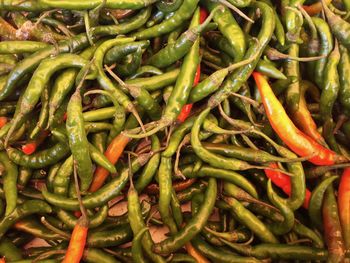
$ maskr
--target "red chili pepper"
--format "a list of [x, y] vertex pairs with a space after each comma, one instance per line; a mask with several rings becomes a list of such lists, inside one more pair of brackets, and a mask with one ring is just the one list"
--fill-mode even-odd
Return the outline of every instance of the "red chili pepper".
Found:
[[[177, 119], [177, 120], [181, 122], [185, 121], [188, 117], [191, 111], [193, 104], [186, 104], [182, 109]], [[204, 8], [200, 8], [200, 23], [203, 23], [207, 17], [208, 16], [208, 12]], [[199, 64], [195, 75], [194, 82], [193, 86], [195, 87], [199, 82], [200, 78], [201, 70], [200, 64]]]
[[77, 218], [81, 217], [82, 215], [81, 211], [74, 211], [74, 216]]
[[8, 122], [8, 118], [6, 117], [0, 117], [0, 128], [1, 128]]
[[346, 158], [338, 155], [334, 152], [324, 147], [298, 129], [290, 119], [279, 101], [274, 94], [270, 86], [264, 76], [257, 72], [253, 72], [253, 76], [259, 90], [265, 110], [266, 114], [273, 129], [286, 145], [294, 152], [300, 156], [305, 157], [310, 157], [309, 161], [316, 165], [330, 165], [341, 162], [345, 162]]
[[[273, 170], [265, 169], [264, 171], [266, 175], [274, 184], [280, 188], [289, 196], [291, 195], [291, 183], [290, 178], [288, 175], [284, 174], [281, 172]], [[311, 194], [311, 193], [307, 188], [305, 198], [303, 205], [303, 207], [307, 209], [309, 205]], [[270, 162], [269, 167], [277, 169], [279, 168], [277, 164], [278, 163], [271, 163]]]
[[342, 229], [343, 237], [345, 242], [345, 246], [347, 251], [350, 251], [350, 168], [346, 168], [343, 173], [340, 182], [338, 192], [338, 203], [339, 215]]
[[67, 117], [67, 112], [65, 112], [62, 118], [64, 122], [66, 121]]
[[47, 137], [50, 133], [49, 131], [43, 130], [45, 131], [41, 131], [37, 138], [33, 140], [31, 140], [24, 145], [22, 146], [22, 150], [24, 154], [29, 155], [30, 155], [35, 152], [37, 148]]

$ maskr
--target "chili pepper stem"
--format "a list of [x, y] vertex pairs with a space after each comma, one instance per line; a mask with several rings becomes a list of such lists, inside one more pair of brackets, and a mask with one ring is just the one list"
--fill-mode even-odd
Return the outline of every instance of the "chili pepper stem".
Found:
[[70, 235], [67, 233], [59, 229], [48, 222], [44, 216], [41, 217], [41, 222], [45, 227], [54, 232], [58, 234], [65, 239], [69, 240], [70, 239]]
[[270, 60], [280, 60], [284, 59], [293, 60], [300, 62], [307, 62], [316, 61], [321, 59], [327, 57], [327, 55], [323, 55], [311, 57], [299, 57], [291, 56], [287, 54], [282, 53], [277, 50], [273, 48], [269, 48], [269, 49], [265, 51], [267, 56]]
[[[126, 88], [130, 90], [130, 86], [124, 83], [107, 65], [104, 65], [105, 68], [110, 75], [121, 85]], [[146, 133], [146, 131], [143, 123], [137, 111], [133, 105], [132, 105], [130, 109], [129, 109], [130, 111], [135, 117], [140, 125], [141, 129], [142, 129], [143, 133]], [[143, 137], [147, 137], [149, 136], [145, 136]]]
[[218, 2], [220, 2], [222, 4], [235, 12], [240, 16], [251, 23], [254, 23], [254, 20], [253, 20], [246, 15], [239, 9], [233, 5], [229, 2], [225, 0], [218, 0]]

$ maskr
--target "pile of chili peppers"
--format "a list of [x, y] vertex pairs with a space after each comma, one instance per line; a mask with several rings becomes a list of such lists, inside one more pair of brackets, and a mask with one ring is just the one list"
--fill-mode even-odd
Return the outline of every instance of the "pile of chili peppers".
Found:
[[2, 0], [0, 7], [0, 262], [74, 263], [83, 262], [157, 262], [235, 262], [242, 263], [265, 262], [350, 262], [350, 1], [270, 0]]

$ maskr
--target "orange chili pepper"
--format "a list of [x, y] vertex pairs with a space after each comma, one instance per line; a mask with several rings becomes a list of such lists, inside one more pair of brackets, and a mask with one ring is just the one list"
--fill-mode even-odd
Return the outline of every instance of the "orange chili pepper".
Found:
[[350, 168], [346, 168], [343, 173], [340, 182], [338, 192], [338, 202], [339, 216], [343, 234], [345, 246], [347, 251], [350, 251]]
[[194, 248], [190, 242], [189, 241], [186, 245], [185, 243], [185, 249], [187, 250], [188, 254], [192, 256], [196, 261], [198, 263], [210, 263], [210, 261], [204, 257], [201, 253]]
[[78, 263], [82, 260], [83, 255], [88, 234], [89, 226], [89, 220], [86, 211], [85, 207], [83, 205], [81, 195], [76, 168], [76, 164], [74, 161], [74, 178], [77, 196], [79, 203], [81, 215], [73, 229], [68, 247], [64, 258], [62, 263]]
[[[186, 189], [198, 180], [195, 178], [191, 178], [184, 181], [181, 181], [173, 183], [173, 188], [175, 192], [179, 192]], [[145, 192], [149, 194], [158, 194], [159, 192], [159, 188], [158, 184], [151, 184], [146, 187]]]
[[286, 145], [294, 152], [300, 156], [305, 157], [313, 156], [308, 160], [315, 165], [330, 165], [341, 162], [345, 162], [346, 158], [338, 155], [334, 152], [324, 147], [298, 129], [290, 119], [279, 101], [274, 94], [270, 86], [264, 76], [257, 72], [253, 72], [253, 76], [259, 90], [265, 110], [266, 114], [273, 129]]
[[65, 257], [62, 263], [79, 263], [83, 255], [84, 250], [88, 233], [88, 229], [89, 224], [87, 220], [84, 216], [83, 216], [79, 218], [79, 219], [73, 230], [69, 244], [68, 248], [67, 249]]
[[[320, 0], [319, 2], [317, 2], [308, 6], [307, 5], [303, 5], [303, 9], [311, 16], [314, 16], [318, 14], [322, 11], [322, 4]], [[325, 0], [326, 5], [328, 6], [331, 2], [333, 0]]]
[[22, 146], [22, 150], [24, 154], [29, 155], [30, 155], [35, 152], [37, 148], [47, 137], [50, 133], [49, 131], [43, 130], [45, 131], [41, 131], [37, 138], [33, 140], [31, 140]]
[[[188, 117], [191, 111], [193, 104], [186, 104], [182, 109], [177, 119], [181, 122], [185, 121]], [[193, 86], [195, 87], [199, 82], [200, 80], [201, 68], [199, 63], [195, 76]], [[208, 15], [206, 9], [202, 8], [200, 8], [200, 23], [203, 23], [207, 17]]]
[[291, 112], [292, 116], [291, 116], [293, 120], [296, 124], [302, 131], [320, 144], [325, 146], [325, 141], [321, 134], [318, 132], [316, 123], [314, 121], [307, 107], [307, 105], [305, 99], [305, 93], [306, 89], [305, 85], [301, 85], [300, 97], [298, 110]]
[[[111, 163], [115, 164], [119, 159], [128, 143], [129, 143], [131, 139], [123, 134], [121, 133], [113, 139], [107, 148], [104, 154]], [[106, 179], [109, 174], [109, 172], [104, 168], [100, 166], [98, 166], [95, 171], [93, 180], [92, 181], [89, 191], [91, 192], [95, 192], [96, 191], [102, 186]]]
[[[264, 169], [264, 171], [266, 175], [274, 184], [280, 188], [289, 196], [291, 195], [291, 181], [289, 176], [279, 171], [274, 170]], [[311, 196], [311, 192], [307, 189], [306, 188], [305, 199], [303, 205], [303, 207], [307, 209], [309, 206], [309, 204]], [[278, 163], [271, 163], [270, 162], [269, 167], [276, 169], [278, 169], [279, 168], [277, 164]]]

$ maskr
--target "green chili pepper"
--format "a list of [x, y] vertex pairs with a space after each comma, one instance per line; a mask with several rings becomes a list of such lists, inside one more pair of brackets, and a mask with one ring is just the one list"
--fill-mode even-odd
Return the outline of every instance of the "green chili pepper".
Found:
[[12, 162], [11, 161], [7, 155], [6, 152], [2, 151], [1, 153], [0, 151], [0, 162], [4, 165], [5, 169], [5, 173], [3, 176], [3, 185], [6, 201], [6, 207], [5, 216], [7, 216], [13, 212], [16, 207], [17, 201], [17, 185], [18, 169], [16, 165]]
[[[75, 0], [71, 1], [63, 0], [64, 1], [58, 0], [40, 0], [39, 4], [53, 8], [57, 8], [73, 10], [85, 10], [92, 9], [98, 7], [101, 3], [101, 1], [97, 0], [91, 0], [83, 2], [83, 3], [79, 1]], [[145, 7], [154, 3], [154, 1], [153, 0], [149, 1], [139, 0], [134, 1], [126, 0], [118, 1], [114, 0], [112, 1], [107, 1], [105, 4], [105, 8], [118, 9], [140, 9]]]
[[336, 41], [334, 50], [331, 53], [328, 58], [328, 60], [324, 70], [323, 87], [320, 100], [320, 113], [322, 117], [324, 125], [323, 128], [323, 135], [330, 146], [334, 151], [339, 152], [339, 150], [333, 134], [334, 125], [332, 116], [333, 106], [338, 96], [340, 86], [339, 77], [337, 69], [340, 59], [340, 55], [338, 45]]
[[236, 244], [227, 241], [223, 239], [221, 239], [225, 244], [232, 248], [236, 251], [243, 255], [257, 257], [255, 258], [261, 259], [270, 258], [275, 260], [280, 259], [284, 259], [289, 260], [287, 259], [318, 260], [323, 260], [327, 259], [328, 255], [327, 251], [323, 249], [317, 248], [313, 248], [305, 246], [301, 246], [281, 244], [260, 244], [253, 247], [252, 246], [248, 246]]
[[278, 243], [278, 241], [271, 231], [252, 213], [248, 210], [239, 202], [236, 199], [228, 197], [223, 197], [224, 200], [229, 206], [230, 211], [234, 213], [235, 217], [244, 225], [245, 225], [263, 241], [271, 243]]
[[198, 2], [198, 0], [184, 0], [182, 4], [179, 8], [180, 9], [176, 10], [173, 16], [167, 20], [165, 20], [159, 24], [132, 34], [132, 36], [134, 36], [138, 39], [147, 39], [159, 36], [168, 33], [172, 31], [182, 24], [182, 23], [190, 18], [194, 12], [197, 6]]
[[152, 7], [147, 7], [138, 12], [138, 14], [133, 17], [125, 22], [120, 24], [112, 25], [98, 26], [91, 28], [91, 33], [92, 35], [105, 36], [122, 34], [126, 34], [143, 26], [148, 20], [151, 14]]
[[177, 253], [177, 254], [172, 255], [171, 260], [168, 262], [181, 262], [196, 263], [197, 261], [191, 256], [187, 254], [181, 254]]
[[92, 145], [94, 145], [94, 146], [100, 153], [104, 153], [106, 149], [107, 143], [107, 136], [108, 136], [106, 132], [98, 132], [100, 133], [96, 133], [92, 134], [91, 141]]
[[340, 56], [340, 60], [338, 66], [338, 71], [340, 84], [339, 97], [340, 102], [343, 107], [348, 111], [350, 110], [350, 77], [347, 73], [349, 68], [350, 68], [350, 56], [348, 51], [343, 45], [339, 45], [341, 55]]
[[21, 260], [22, 258], [22, 253], [21, 249], [17, 248], [8, 238], [2, 238], [1, 242], [0, 243], [0, 255], [6, 258], [6, 260], [10, 261], [14, 261]]
[[189, 201], [192, 200], [193, 196], [194, 196], [197, 194], [201, 193], [205, 190], [207, 185], [203, 182], [199, 182], [194, 184], [190, 187], [178, 193], [177, 194], [178, 200], [179, 198], [180, 203], [184, 203]]
[[339, 177], [335, 176], [334, 176], [327, 178], [317, 185], [317, 186], [312, 192], [312, 194], [310, 200], [309, 209], [308, 213], [311, 220], [314, 225], [320, 229], [322, 229], [322, 223], [321, 218], [322, 220], [321, 210], [322, 204], [324, 197], [325, 192], [329, 185], [333, 183], [333, 181], [337, 179]]
[[252, 3], [252, 8], [257, 8], [260, 10], [262, 19], [263, 19], [261, 29], [257, 38], [258, 39], [258, 43], [253, 44], [250, 46], [245, 54], [244, 59], [248, 59], [256, 56], [256, 52], [259, 55], [249, 64], [245, 66], [240, 68], [230, 75], [221, 88], [209, 99], [208, 104], [211, 107], [215, 107], [225, 99], [233, 92], [238, 91], [240, 87], [244, 84], [249, 77], [253, 71], [263, 51], [270, 40], [275, 27], [275, 23], [274, 18], [273, 9], [266, 4], [261, 2], [256, 2]]
[[133, 235], [130, 226], [126, 225], [116, 227], [112, 230], [102, 231], [95, 231], [93, 230], [89, 232], [87, 240], [87, 245], [90, 247], [108, 247], [117, 246], [125, 243], [129, 241], [131, 241]]
[[[227, 7], [224, 7], [214, 14], [214, 20], [218, 25], [219, 30], [223, 34], [233, 50], [235, 62], [242, 60], [246, 50], [247, 43], [243, 32]], [[203, 2], [205, 6], [210, 12], [219, 5], [213, 1], [207, 0]]]
[[323, 4], [324, 11], [327, 18], [327, 21], [332, 32], [339, 41], [342, 44], [348, 48], [349, 48], [350, 41], [349, 43], [350, 38], [349, 32], [350, 30], [350, 24], [339, 16], [335, 14], [328, 8], [326, 4]]
[[10, 160], [16, 164], [29, 168], [40, 169], [54, 164], [59, 161], [63, 158], [68, 155], [69, 151], [69, 146], [65, 143], [58, 143], [52, 147], [37, 153], [30, 155], [26, 155], [20, 151], [14, 148], [7, 148], [6, 150]]
[[147, 65], [145, 66], [141, 66], [137, 71], [137, 72], [128, 78], [129, 80], [134, 79], [140, 77], [142, 77], [146, 75], [156, 75], [158, 76], [163, 74], [165, 73], [161, 70], [157, 68], [152, 66]]
[[83, 257], [84, 261], [85, 261], [89, 263], [101, 262], [108, 263], [117, 263], [121, 262], [117, 260], [112, 256], [102, 250], [93, 248], [88, 248], [84, 250]]
[[86, 191], [89, 187], [92, 180], [92, 163], [90, 155], [91, 154], [88, 140], [87, 140], [82, 111], [82, 99], [80, 93], [80, 84], [76, 90], [71, 97], [67, 107], [67, 116], [66, 127], [69, 140], [69, 143], [73, 158], [75, 164], [77, 168], [77, 173], [80, 178], [80, 182], [82, 191]]
[[171, 209], [170, 205], [171, 201], [172, 185], [171, 174], [172, 176], [172, 159], [167, 157], [162, 157], [160, 163], [158, 172], [159, 188], [159, 210], [163, 221], [168, 227], [171, 233], [173, 234], [177, 232], [177, 228], [174, 220], [171, 216]]
[[104, 59], [104, 63], [109, 65], [114, 63], [115, 62], [128, 55], [136, 52], [139, 48], [144, 49], [145, 49], [149, 46], [150, 42], [151, 41], [146, 40], [144, 41], [137, 41], [130, 43], [118, 45], [113, 47], [109, 50], [106, 53]]
[[[53, 58], [48, 58], [42, 61], [39, 66], [36, 70], [29, 84], [24, 93], [20, 104], [18, 104], [18, 113], [16, 117], [11, 121], [12, 123], [11, 129], [9, 131], [6, 138], [9, 138], [14, 130], [18, 127], [18, 124], [22, 122], [23, 117], [33, 110], [36, 104], [39, 100], [42, 92], [49, 80], [52, 75], [58, 70], [68, 67], [82, 67], [86, 65], [87, 61], [79, 56], [71, 54], [63, 54]], [[5, 139], [5, 145], [7, 140]]]
[[209, 181], [207, 191], [206, 191], [203, 203], [199, 210], [186, 225], [186, 226], [182, 228], [175, 234], [154, 246], [154, 251], [157, 253], [170, 253], [180, 248], [189, 241], [197, 234], [202, 230], [205, 224], [213, 209], [216, 197], [217, 187], [216, 179], [210, 177]]
[[102, 153], [90, 143], [89, 144], [89, 150], [91, 157], [92, 160], [97, 164], [103, 167], [113, 174], [116, 173], [116, 169], [112, 163], [108, 160], [106, 156]]
[[68, 193], [68, 188], [70, 180], [70, 177], [73, 173], [73, 164], [74, 160], [72, 155], [66, 159], [62, 164], [57, 172], [56, 176], [55, 176], [52, 184], [54, 193], [62, 195], [67, 195]]
[[[67, 69], [56, 78], [50, 93], [49, 106], [49, 116], [48, 127], [52, 125], [53, 121], [53, 115], [63, 102], [66, 96], [73, 87], [74, 81], [77, 75], [78, 71], [77, 69], [71, 68]], [[92, 57], [93, 53], [99, 45], [98, 41], [95, 45], [88, 48], [83, 51], [80, 55], [83, 58], [88, 60]]]
[[25, 75], [34, 71], [42, 60], [58, 52], [60, 53], [75, 52], [87, 46], [88, 42], [87, 38], [85, 34], [80, 34], [68, 40], [60, 42], [58, 45], [58, 50], [52, 46], [42, 49], [29, 56], [23, 60], [19, 62], [9, 75], [6, 84], [0, 93], [0, 99], [1, 101], [8, 97], [19, 83], [19, 82]]
[[198, 236], [191, 240], [191, 242], [195, 248], [205, 256], [212, 260], [213, 262], [232, 263], [236, 262], [239, 263], [255, 263], [260, 262], [260, 261], [252, 257], [243, 257], [239, 256], [236, 254], [231, 252], [223, 251], [218, 250], [217, 247], [214, 247], [210, 245], [203, 240]]
[[31, 234], [37, 238], [41, 238], [47, 240], [52, 240], [63, 239], [60, 235], [49, 230], [39, 223], [35, 217], [34, 218], [30, 217], [27, 217], [15, 223], [14, 228], [21, 231]]
[[8, 54], [29, 53], [33, 53], [35, 52], [43, 49], [49, 47], [49, 44], [41, 42], [31, 41], [26, 40], [28, 41], [4, 41], [0, 42], [0, 54]]
[[[153, 177], [157, 171], [159, 166], [160, 160], [160, 153], [155, 153], [150, 159], [143, 169], [143, 170], [138, 179], [135, 183], [135, 189], [140, 192], [150, 183]], [[155, 152], [159, 151], [160, 147], [160, 143], [158, 138], [156, 135], [152, 135], [151, 140], [152, 141], [151, 148], [152, 151]]]
[[208, 163], [212, 166], [218, 168], [223, 168], [231, 170], [242, 170], [254, 168], [253, 166], [246, 162], [237, 159], [220, 156], [212, 153], [203, 147], [198, 136], [200, 127], [204, 120], [210, 112], [210, 108], [205, 109], [198, 117], [195, 122], [192, 128], [191, 135], [191, 144], [194, 151], [199, 158]]
[[[128, 169], [124, 169], [119, 176], [114, 178], [107, 184], [106, 184], [97, 191], [87, 196], [82, 198], [82, 202], [86, 208], [94, 208], [100, 206], [105, 203], [117, 196], [120, 192], [125, 186], [127, 182], [128, 178]], [[79, 209], [79, 205], [78, 200], [69, 198], [48, 192], [45, 188], [42, 192], [44, 198], [50, 203], [65, 210], [74, 211]], [[134, 173], [141, 168], [150, 158], [150, 154], [143, 154], [139, 156], [139, 157], [132, 161], [132, 169]]]
[[[108, 207], [107, 205], [103, 205], [93, 216], [89, 217], [89, 229], [92, 229], [97, 227], [104, 223], [104, 222], [107, 217], [108, 211]], [[57, 212], [57, 216], [68, 228], [73, 229], [76, 224], [77, 224], [78, 218], [77, 218], [72, 214], [62, 209], [59, 209], [55, 212]]]
[[258, 197], [257, 193], [254, 186], [243, 176], [233, 171], [232, 171], [221, 169], [216, 168], [205, 165], [201, 166], [201, 168], [196, 171], [194, 171], [193, 165], [189, 165], [182, 168], [181, 171], [184, 175], [186, 178], [209, 177], [214, 177], [218, 179], [222, 179], [226, 181], [230, 182], [240, 187], [256, 198]]
[[295, 221], [295, 226], [294, 224], [293, 231], [294, 231], [300, 236], [308, 238], [313, 241], [314, 245], [319, 248], [323, 248], [324, 246], [324, 242], [321, 236], [317, 233], [304, 225], [297, 221]]
[[279, 235], [285, 234], [289, 232], [293, 227], [294, 223], [294, 215], [293, 210], [289, 207], [287, 202], [282, 198], [277, 195], [273, 190], [271, 181], [269, 178], [267, 190], [268, 197], [272, 204], [277, 207], [280, 211], [284, 218], [283, 222], [276, 223], [276, 222], [271, 226], [269, 228], [274, 234]]
[[262, 59], [260, 59], [257, 64], [255, 70], [265, 75], [265, 76], [277, 79], [286, 79], [286, 77], [280, 70], [276, 68], [272, 62]]
[[4, 217], [0, 222], [0, 236], [3, 237], [7, 230], [17, 221], [29, 215], [37, 213], [51, 213], [52, 211], [51, 207], [45, 202], [40, 200], [30, 200], [26, 201], [22, 204], [17, 206], [12, 213]]
[[212, 16], [219, 10], [216, 8], [206, 20], [205, 22], [197, 26], [199, 17], [197, 13], [195, 13], [192, 19], [189, 29], [180, 35], [178, 39], [176, 39], [174, 43], [170, 43], [164, 48], [159, 51], [148, 59], [147, 63], [154, 66], [158, 68], [163, 68], [169, 66], [186, 55], [190, 51], [191, 47], [195, 44], [196, 40], [201, 33], [205, 28], [210, 21]]
[[180, 70], [178, 69], [174, 69], [170, 71], [163, 74], [146, 78], [138, 78], [126, 80], [125, 82], [127, 85], [131, 85], [138, 86], [149, 91], [155, 91], [172, 84], [175, 83], [180, 72]]
[[[331, 30], [327, 22], [320, 18], [314, 17], [311, 18], [314, 23], [318, 32], [319, 36], [321, 40], [320, 43], [321, 45], [320, 50], [318, 55], [323, 55], [328, 56], [331, 52], [333, 49], [333, 38], [331, 32]], [[324, 78], [324, 72], [326, 65], [327, 61], [327, 57], [319, 59], [315, 63], [315, 81], [319, 88], [323, 89], [324, 85], [325, 84], [323, 80]]]

